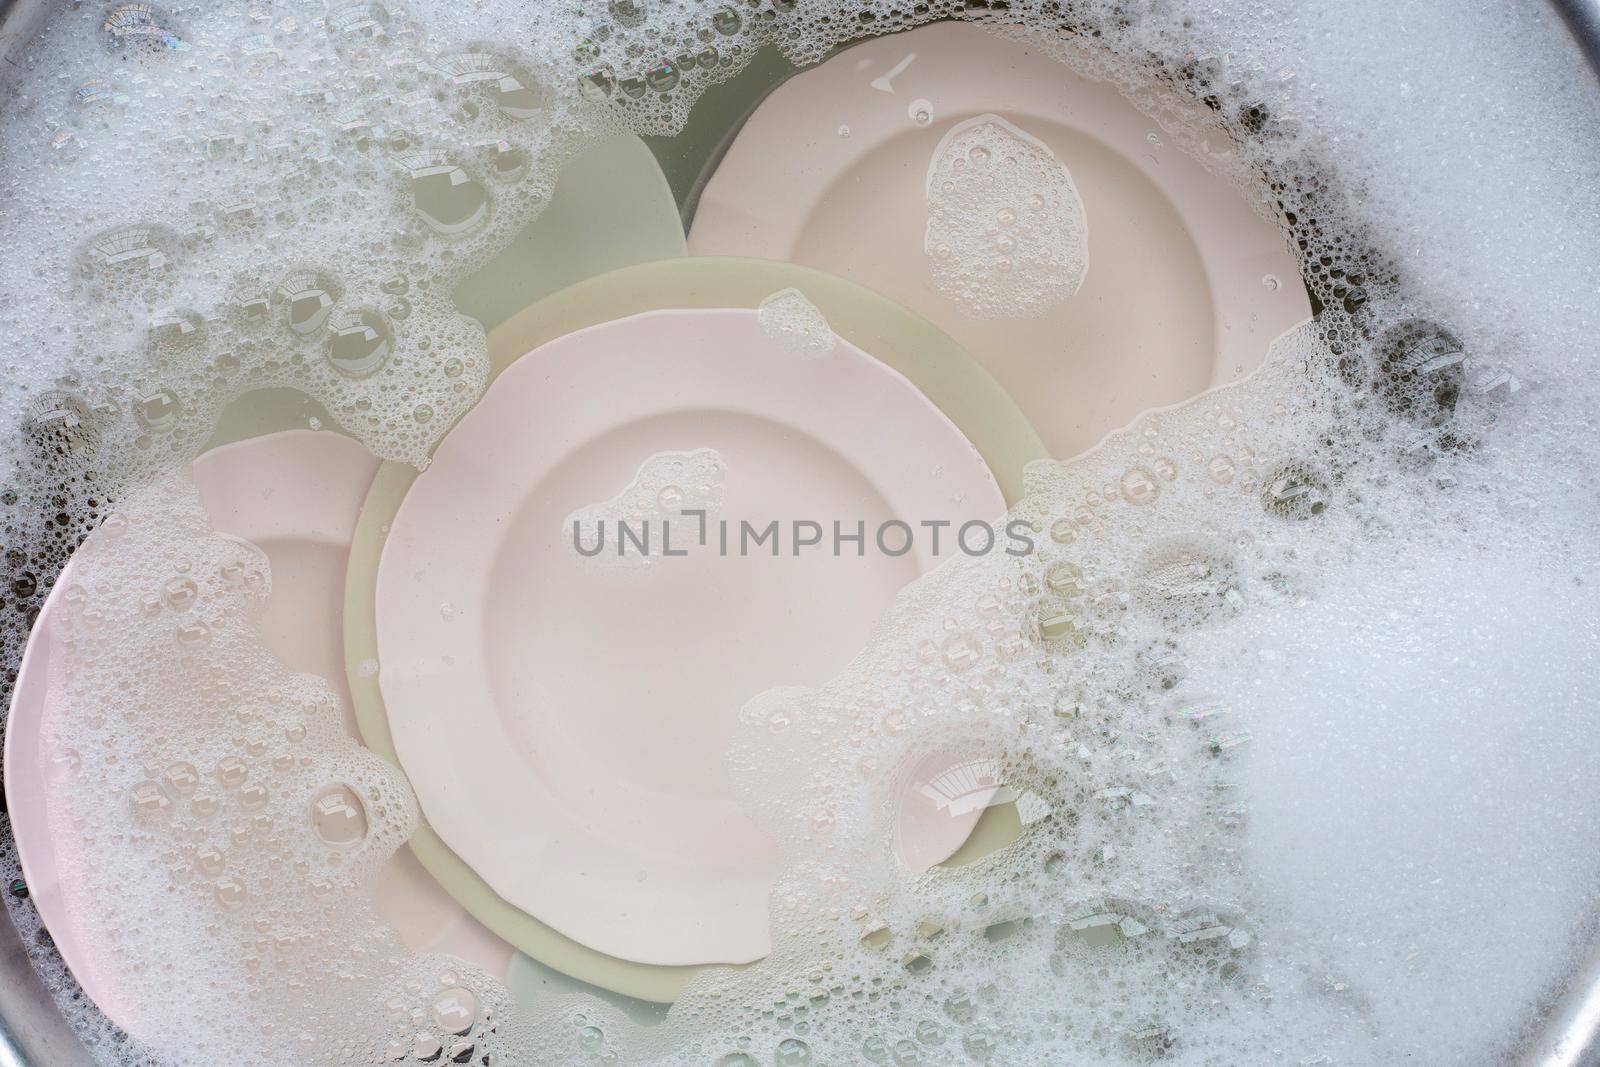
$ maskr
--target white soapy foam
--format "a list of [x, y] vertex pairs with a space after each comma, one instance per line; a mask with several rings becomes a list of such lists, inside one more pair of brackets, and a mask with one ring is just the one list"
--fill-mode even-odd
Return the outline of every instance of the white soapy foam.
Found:
[[666, 536], [667, 525], [690, 511], [704, 513], [693, 517], [704, 527], [712, 523], [723, 501], [726, 465], [717, 449], [701, 448], [688, 451], [670, 451], [653, 454], [645, 460], [627, 486], [612, 499], [576, 510], [563, 521], [563, 537], [570, 536], [574, 550], [606, 559], [646, 561], [660, 558], [669, 546]]
[[[77, 538], [99, 525], [80, 611], [66, 615], [73, 703], [50, 734], [78, 763], [51, 793], [50, 819], [82, 835], [75, 917], [118, 925], [161, 1063], [771, 1063], [1503, 1061], [1525, 1040], [1593, 928], [1595, 661], [1595, 378], [1600, 92], [1551, 13], [1485, 1], [1152, 7], [1028, 0], [984, 13], [952, 0], [910, 7], [843, 0], [555, 5], [495, 1], [434, 7], [85, 4], [61, 11], [8, 75], [0, 330], [8, 340], [7, 657]], [[651, 1031], [587, 997], [524, 1014], [487, 974], [404, 951], [373, 915], [362, 879], [409, 830], [410, 796], [397, 778], [341, 739], [325, 684], [284, 674], [254, 640], [252, 617], [270, 582], [263, 561], [205, 529], [190, 488], [159, 479], [200, 447], [228, 399], [255, 386], [297, 386], [383, 455], [419, 463], [485, 379], [481, 332], [452, 310], [450, 290], [539, 210], [562, 159], [620, 118], [642, 132], [676, 131], [694, 99], [769, 43], [811, 61], [853, 34], [888, 32], [945, 15], [980, 19], [1118, 87], [1285, 230], [1322, 310], [1245, 383], [1144, 418], [1080, 460], [1036, 467], [1014, 512], [1040, 529], [1033, 556], [957, 558], [906, 592], [857, 661], [818, 691], [773, 691], [746, 707], [730, 764], [747, 798], [789, 850], [772, 906], [775, 953], [759, 966], [706, 971]], [[973, 865], [914, 873], [895, 860], [893, 815], [904, 797], [977, 766], [1019, 797], [1021, 838]], [[106, 1063], [133, 1059], [54, 973], [53, 986]], [[317, 835], [315, 811], [350, 827], [355, 798], [369, 831], [348, 854]]]
[[45, 797], [68, 917], [141, 1035], [156, 1040], [161, 1054], [192, 1062], [231, 1062], [285, 1056], [297, 1062], [372, 1062], [441, 1045], [448, 1056], [491, 1050], [506, 994], [492, 979], [460, 961], [411, 954], [377, 916], [370, 888], [376, 870], [416, 827], [416, 804], [401, 772], [357, 745], [344, 733], [339, 697], [326, 679], [287, 672], [260, 645], [255, 620], [272, 587], [265, 554], [247, 542], [210, 531], [193, 486], [180, 476], [139, 490], [80, 548], [51, 626], [51, 684], [64, 694], [41, 723], [41, 751], [51, 771]]
[[765, 335], [784, 347], [805, 356], [818, 356], [833, 350], [837, 344], [837, 337], [821, 312], [798, 289], [788, 288], [763, 298], [758, 309], [758, 319]]
[[1088, 269], [1088, 223], [1071, 174], [1045, 144], [998, 115], [987, 114], [956, 124], [940, 141], [933, 154], [926, 179], [928, 221], [925, 234], [925, 249], [936, 288], [968, 315], [979, 318], [1039, 316], [1077, 293]]
[[[1326, 1049], [1341, 1063], [1408, 1056], [1420, 1062], [1475, 1062], [1488, 1050], [1516, 1043], [1518, 1025], [1537, 1012], [1538, 984], [1506, 982], [1508, 974], [1538, 975], [1570, 951], [1576, 921], [1600, 905], [1589, 851], [1600, 805], [1585, 787], [1600, 774], [1600, 751], [1573, 740], [1591, 728], [1600, 681], [1600, 608], [1591, 592], [1563, 572], [1527, 566], [1519, 532], [1502, 544], [1475, 544], [1438, 536], [1397, 565], [1362, 552], [1332, 570], [1316, 599], [1253, 615], [1220, 661], [1216, 688], [1229, 693], [1233, 718], [1251, 724], [1253, 752], [1239, 786], [1257, 813], [1242, 843], [1262, 939], [1293, 947], [1285, 957], [1360, 1010], [1372, 1030], [1387, 1036], [1379, 1049], [1365, 1033], [1341, 1034]], [[1381, 569], [1383, 583], [1362, 579]]]

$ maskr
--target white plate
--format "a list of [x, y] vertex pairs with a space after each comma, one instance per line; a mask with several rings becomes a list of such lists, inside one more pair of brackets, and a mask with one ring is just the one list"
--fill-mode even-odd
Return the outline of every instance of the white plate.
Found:
[[[869, 534], [884, 520], [997, 520], [1005, 504], [982, 459], [958, 430], [903, 377], [841, 339], [828, 355], [809, 359], [768, 337], [753, 310], [654, 311], [567, 334], [516, 361], [446, 439], [393, 518], [377, 575], [379, 678], [395, 747], [432, 828], [504, 900], [581, 943], [622, 959], [663, 965], [749, 962], [769, 952], [766, 897], [775, 871], [776, 847], [734, 801], [721, 762], [741, 705], [773, 685], [822, 683], [859, 649], [896, 591], [933, 563], [925, 536], [907, 556], [835, 557], [826, 551], [739, 558], [705, 550], [648, 563], [582, 558], [572, 550], [568, 515], [621, 493], [651, 455], [714, 448], [725, 466], [721, 517], [764, 527], [768, 520], [864, 521]], [[960, 825], [944, 854], [958, 847], [971, 826]]]
[[[1016, 400], [1055, 456], [1074, 456], [1147, 409], [1170, 405], [1253, 370], [1273, 339], [1311, 314], [1297, 266], [1277, 228], [1258, 216], [1235, 187], [1191, 158], [1108, 84], [1085, 80], [1034, 49], [970, 24], [942, 23], [857, 44], [780, 86], [754, 112], [703, 191], [688, 239], [691, 255], [739, 255], [795, 262], [855, 280], [925, 316], [969, 351]], [[1078, 293], [1035, 319], [968, 319], [935, 286], [924, 250], [929, 164], [941, 139], [959, 122], [995, 114], [1045, 144], [1071, 173], [1087, 216], [1089, 267]], [[911, 116], [924, 105], [933, 117], [924, 127]]]

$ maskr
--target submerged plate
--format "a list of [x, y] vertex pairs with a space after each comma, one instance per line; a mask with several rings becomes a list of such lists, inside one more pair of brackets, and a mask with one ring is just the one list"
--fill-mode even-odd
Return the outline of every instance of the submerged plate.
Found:
[[[848, 282], [786, 264], [730, 259], [687, 259], [629, 268], [576, 285], [519, 315], [489, 337], [493, 373], [504, 371], [532, 349], [575, 331], [653, 309], [755, 307], [767, 294], [798, 287], [823, 313], [838, 335], [904, 376], [971, 440], [1008, 495], [1020, 488], [1022, 465], [1045, 454], [1037, 438], [1006, 395], [950, 340], [923, 320]], [[426, 868], [494, 932], [546, 964], [598, 986], [648, 1000], [670, 1001], [700, 968], [688, 965], [656, 966], [605, 953], [564, 934], [505, 899], [443, 841], [427, 821], [412, 838], [412, 848]], [[394, 757], [395, 747], [378, 679], [361, 671], [362, 662], [379, 659], [375, 599], [380, 551], [418, 473], [399, 465], [386, 463], [376, 479], [363, 512], [352, 553], [346, 604], [346, 664], [364, 739], [373, 750]], [[585, 496], [580, 505], [607, 499], [632, 477], [642, 456], [632, 456], [633, 469], [623, 462], [621, 482]], [[636, 616], [622, 604], [613, 605], [607, 619], [625, 631]], [[466, 600], [455, 595], [450, 616], [466, 628], [479, 625], [460, 609]], [[439, 602], [426, 608], [443, 625]], [[995, 833], [1003, 841], [1007, 827], [996, 824]], [[685, 561], [661, 562], [662, 569]], [[974, 837], [986, 833], [981, 821]]]
[[[1086, 80], [1030, 47], [973, 25], [942, 23], [861, 43], [788, 80], [757, 108], [704, 188], [689, 236], [690, 253], [766, 257], [806, 264], [858, 281], [927, 317], [967, 349], [1015, 399], [1057, 456], [1074, 456], [1145, 410], [1181, 401], [1213, 385], [1234, 380], [1259, 365], [1273, 339], [1311, 314], [1298, 269], [1277, 228], [1256, 214], [1236, 187], [1166, 141], [1167, 135], [1108, 84]], [[957, 125], [984, 115], [998, 116], [1046, 146], [1070, 172], [1087, 217], [1088, 267], [1080, 290], [1052, 310], [1032, 318], [970, 319], [936, 287], [923, 244], [929, 217], [926, 181], [941, 140]]]
[[[833, 525], [871, 537], [885, 523], [997, 521], [1005, 503], [983, 460], [953, 424], [900, 375], [847, 342], [809, 358], [771, 338], [752, 309], [649, 312], [577, 332], [538, 348], [511, 367], [442, 443], [393, 520], [377, 581], [380, 681], [396, 750], [433, 828], [506, 900], [572, 938], [614, 956], [657, 965], [752, 962], [770, 952], [766, 899], [776, 873], [777, 847], [734, 800], [722, 763], [742, 705], [773, 685], [819, 685], [851, 659], [899, 590], [936, 562], [925, 536], [903, 555], [848, 543], [834, 553]], [[641, 536], [652, 557], [619, 542], [619, 521]], [[937, 858], [951, 854], [965, 838], [966, 825]], [[802, 549], [795, 538], [822, 537], [821, 546]], [[569, 516], [586, 512], [581, 539]]]
[[[266, 552], [273, 570], [273, 589], [260, 620], [262, 643], [291, 669], [327, 677], [342, 694], [350, 733], [355, 734], [341, 663], [341, 622], [344, 569], [359, 510], [379, 463], [356, 441], [333, 433], [303, 430], [285, 432], [217, 448], [196, 459], [191, 469], [204, 509], [217, 530], [252, 541]], [[137, 999], [123, 992], [130, 978], [116, 972], [103, 948], [107, 934], [88, 922], [74, 923], [67, 911], [73, 873], [59, 868], [47, 818], [45, 796], [53, 754], [43, 748], [42, 726], [59, 696], [50, 686], [50, 659], [59, 654], [57, 629], [52, 623], [61, 590], [70, 585], [73, 566], [69, 561], [41, 611], [19, 673], [7, 731], [4, 763], [6, 795], [20, 860], [31, 897], [63, 958], [88, 996], [118, 1025], [138, 1034]], [[445, 896], [409, 854], [401, 853], [387, 864], [378, 878], [379, 908], [411, 948], [454, 953], [503, 975], [512, 953]]]
[[584, 279], [633, 264], [684, 256], [687, 248], [676, 201], [653, 154], [637, 135], [621, 132], [597, 142], [563, 165], [548, 207], [489, 262], [462, 281], [454, 294], [458, 309], [491, 329], [536, 301]]

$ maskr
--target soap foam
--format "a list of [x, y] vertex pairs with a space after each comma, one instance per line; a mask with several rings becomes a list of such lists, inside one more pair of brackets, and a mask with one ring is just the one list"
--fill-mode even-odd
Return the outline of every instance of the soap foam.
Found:
[[837, 346], [837, 337], [818, 308], [798, 289], [788, 288], [765, 297], [758, 306], [758, 320], [764, 334], [781, 346], [805, 356], [818, 356], [830, 351]]
[[668, 523], [689, 524], [680, 517], [690, 511], [702, 529], [712, 522], [722, 503], [727, 466], [717, 449], [705, 448], [684, 451], [659, 452], [647, 458], [626, 487], [612, 499], [576, 510], [563, 523], [563, 537], [570, 533], [574, 550], [606, 558], [646, 562], [661, 558], [670, 545], [665, 533]]
[[972, 318], [1039, 316], [1078, 292], [1088, 267], [1088, 229], [1084, 209], [1069, 171], [1056, 158], [1047, 145], [997, 115], [983, 115], [957, 124], [941, 139], [932, 156], [926, 180], [928, 217], [924, 246], [936, 288]]

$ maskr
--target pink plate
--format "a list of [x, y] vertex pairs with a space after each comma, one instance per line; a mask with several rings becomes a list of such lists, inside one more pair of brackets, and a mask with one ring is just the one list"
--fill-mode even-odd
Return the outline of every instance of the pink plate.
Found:
[[[614, 956], [649, 964], [740, 963], [768, 953], [767, 895], [775, 872], [776, 846], [734, 800], [722, 763], [741, 705], [773, 685], [819, 685], [856, 654], [894, 594], [934, 563], [925, 529], [907, 555], [887, 556], [870, 543], [880, 522], [998, 520], [1004, 501], [984, 462], [959, 430], [901, 375], [841, 339], [828, 354], [808, 357], [764, 332], [755, 310], [654, 311], [582, 330], [550, 342], [514, 363], [443, 442], [400, 506], [383, 551], [377, 581], [379, 677], [396, 750], [433, 828], [502, 898], [575, 940]], [[645, 559], [576, 553], [569, 515], [605, 516], [651, 515], [668, 519], [676, 558]], [[772, 519], [784, 526], [781, 555], [737, 553], [742, 520], [761, 530]], [[789, 528], [796, 519], [817, 521], [828, 533], [824, 546], [793, 554]], [[868, 531], [865, 555], [831, 553], [833, 521]], [[640, 473], [661, 462], [683, 466], [682, 485], [646, 484]], [[675, 511], [710, 499], [707, 545], [697, 545], [698, 522]], [[940, 859], [964, 841], [971, 821], [947, 820]], [[734, 531], [729, 555], [720, 554], [719, 520]]]
[[[263, 642], [290, 668], [327, 677], [344, 696], [347, 729], [356, 736], [345, 689], [341, 623], [345, 562], [359, 511], [379, 462], [358, 443], [338, 434], [300, 429], [221, 446], [196, 460], [191, 470], [207, 513], [217, 530], [253, 541], [267, 553], [273, 570], [273, 591], [261, 621]], [[72, 922], [65, 902], [72, 872], [58, 868], [45, 809], [45, 791], [51, 753], [42, 750], [41, 725], [52, 712], [49, 663], [59, 630], [51, 624], [60, 590], [70, 584], [70, 561], [39, 615], [19, 673], [5, 739], [5, 790], [19, 856], [31, 897], [63, 958], [86, 993], [115, 1023], [138, 1035], [137, 997], [125, 994], [123, 977], [110, 971], [97, 947], [100, 932]], [[511, 952], [464, 914], [419, 866], [405, 849], [379, 875], [378, 907], [413, 948], [454, 952], [503, 974]]]
[[[1254, 370], [1275, 338], [1311, 315], [1297, 265], [1277, 227], [1256, 213], [1231, 180], [1206, 168], [1109, 84], [1082, 78], [1034, 47], [971, 24], [944, 22], [855, 44], [782, 84], [751, 115], [702, 192], [688, 241], [691, 254], [759, 257], [802, 264], [856, 281], [924, 316], [964, 347], [1011, 395], [1055, 456], [1067, 459], [1146, 410], [1173, 404]], [[1079, 291], [1056, 307], [1029, 318], [973, 319], [936, 288], [925, 249], [930, 161], [952, 128], [980, 117], [1000, 118], [1040, 142], [1070, 171], [1087, 217], [1088, 267]], [[1216, 134], [1206, 145], [1211, 164], [1226, 173], [1238, 167], [1226, 137]]]

